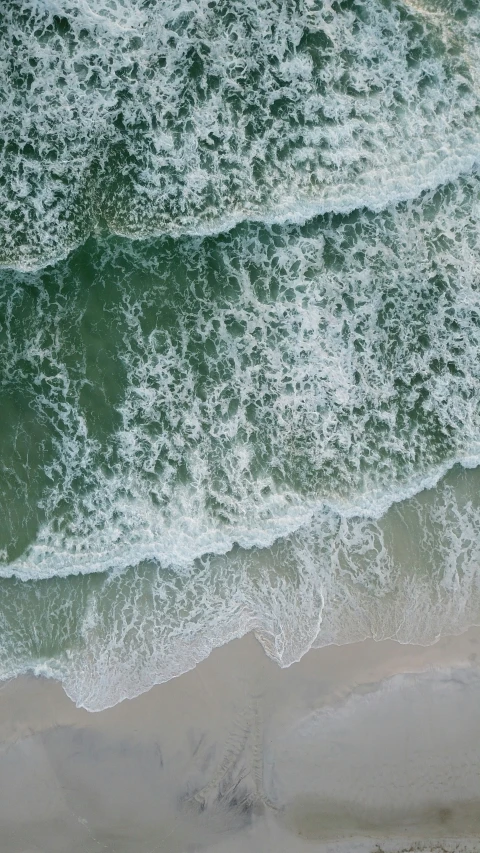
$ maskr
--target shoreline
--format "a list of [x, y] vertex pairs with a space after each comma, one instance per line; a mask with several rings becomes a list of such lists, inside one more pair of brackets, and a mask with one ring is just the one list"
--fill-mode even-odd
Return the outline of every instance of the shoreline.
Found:
[[240, 853], [248, 846], [253, 853], [271, 849], [292, 853], [313, 850], [323, 853], [399, 853], [406, 850], [478, 851], [480, 843], [480, 628], [473, 628], [460, 636], [443, 638], [430, 647], [400, 645], [393, 641], [363, 642], [311, 650], [299, 662], [281, 670], [266, 654], [252, 634], [217, 649], [194, 669], [137, 697], [95, 714], [74, 706], [59, 683], [35, 676], [19, 676], [0, 687], [0, 824], [2, 828], [2, 853], [91, 853], [102, 850], [118, 853], [184, 853], [203, 850]]

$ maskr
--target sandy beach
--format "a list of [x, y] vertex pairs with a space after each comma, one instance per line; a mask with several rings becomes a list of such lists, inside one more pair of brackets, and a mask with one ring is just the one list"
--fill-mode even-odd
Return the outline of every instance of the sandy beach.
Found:
[[176, 853], [207, 850], [231, 853], [319, 851], [326, 853], [399, 853], [405, 851], [477, 852], [480, 848], [480, 628], [458, 637], [444, 639], [427, 648], [372, 641], [311, 651], [298, 663], [283, 671], [267, 657], [252, 634], [219, 649], [193, 670], [139, 697], [97, 714], [76, 708], [56, 682], [30, 677], [8, 681], [0, 690], [0, 853]]

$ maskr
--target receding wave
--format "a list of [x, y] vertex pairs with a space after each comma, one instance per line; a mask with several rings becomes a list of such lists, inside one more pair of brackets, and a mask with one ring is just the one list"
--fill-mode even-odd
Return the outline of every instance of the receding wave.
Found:
[[4, 678], [31, 671], [61, 680], [69, 696], [79, 705], [96, 712], [191, 669], [215, 647], [253, 630], [269, 655], [282, 666], [289, 666], [313, 646], [356, 641], [366, 637], [429, 644], [443, 634], [457, 633], [480, 621], [480, 533], [479, 468], [469, 471], [455, 469], [434, 489], [394, 506], [379, 520], [344, 518], [332, 512], [320, 513], [311, 523], [267, 549], [233, 549], [229, 554], [204, 556], [182, 572], [150, 562], [119, 573], [98, 573], [38, 581], [2, 580], [0, 672]]

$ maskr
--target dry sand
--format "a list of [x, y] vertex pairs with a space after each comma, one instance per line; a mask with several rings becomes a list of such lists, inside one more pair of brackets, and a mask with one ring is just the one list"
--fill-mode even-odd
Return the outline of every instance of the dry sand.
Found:
[[312, 651], [299, 663], [284, 671], [268, 659], [252, 635], [217, 650], [194, 670], [135, 699], [95, 715], [74, 707], [58, 683], [26, 677], [9, 682], [0, 689], [0, 853], [180, 853], [209, 850], [221, 853], [371, 853], [409, 851], [480, 852], [480, 657], [480, 629], [473, 629], [461, 637], [445, 639], [428, 648], [373, 641]]

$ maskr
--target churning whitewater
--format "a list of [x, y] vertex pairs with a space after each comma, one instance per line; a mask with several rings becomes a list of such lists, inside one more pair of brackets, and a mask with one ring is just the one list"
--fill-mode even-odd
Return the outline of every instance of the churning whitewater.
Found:
[[101, 0], [0, 0], [0, 676], [32, 671], [60, 679], [77, 704], [97, 711], [191, 668], [216, 646], [253, 629], [269, 655], [286, 667], [313, 646], [374, 636], [426, 643], [480, 621], [480, 54], [480, 11], [475, 0], [234, 0]]

